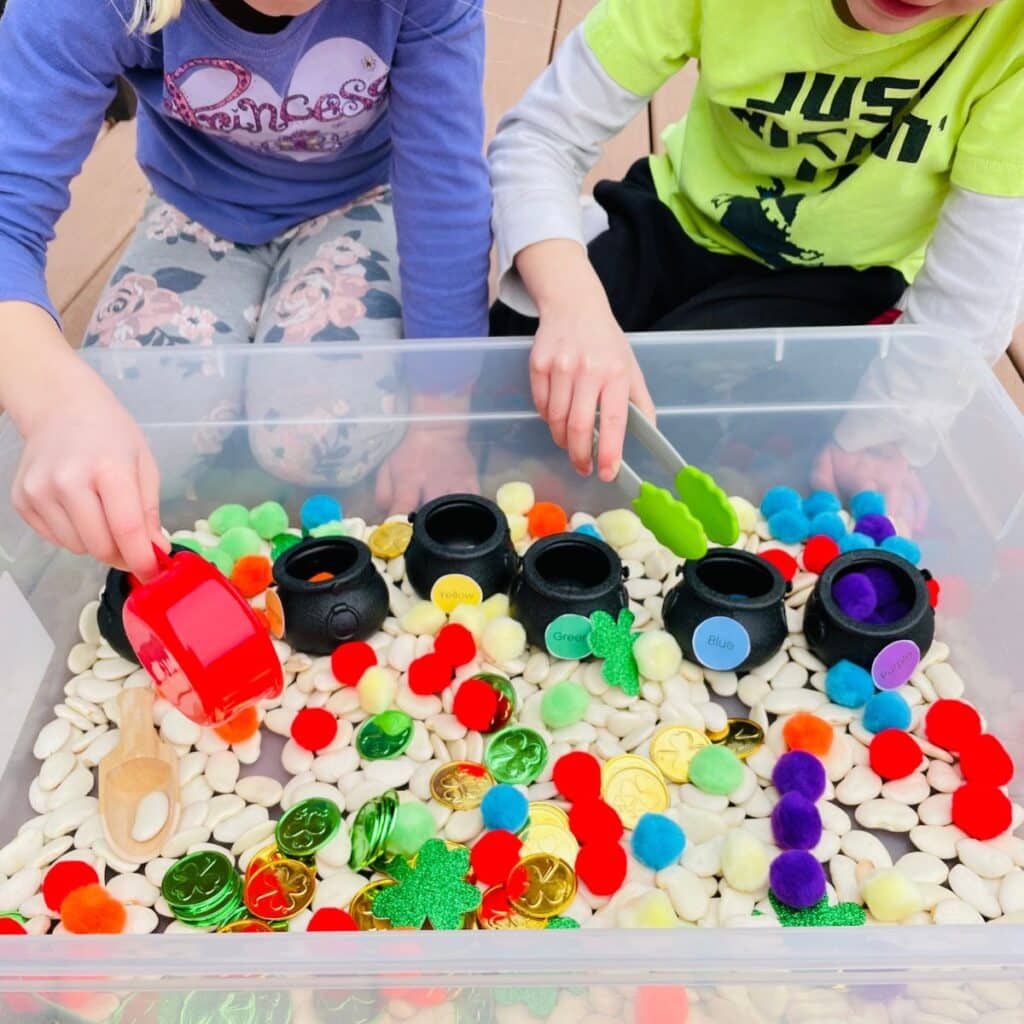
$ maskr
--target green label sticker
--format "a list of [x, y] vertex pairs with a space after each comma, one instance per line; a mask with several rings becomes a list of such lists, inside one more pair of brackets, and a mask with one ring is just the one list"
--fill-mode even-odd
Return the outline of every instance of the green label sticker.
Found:
[[589, 619], [581, 615], [569, 613], [561, 615], [550, 623], [545, 631], [545, 644], [549, 653], [554, 657], [567, 660], [578, 660], [588, 657], [591, 653], [589, 640], [592, 626]]

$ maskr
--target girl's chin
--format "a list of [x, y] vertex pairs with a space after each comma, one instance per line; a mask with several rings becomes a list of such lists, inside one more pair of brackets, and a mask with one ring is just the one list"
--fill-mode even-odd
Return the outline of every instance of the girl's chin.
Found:
[[908, 3], [903, 0], [848, 0], [849, 11], [854, 20], [866, 30], [889, 34], [898, 33], [920, 22], [929, 12], [930, 6]]

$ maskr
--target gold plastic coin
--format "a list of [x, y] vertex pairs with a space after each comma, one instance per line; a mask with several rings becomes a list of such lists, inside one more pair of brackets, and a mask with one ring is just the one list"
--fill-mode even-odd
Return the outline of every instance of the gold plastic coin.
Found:
[[759, 724], [751, 720], [743, 718], [733, 718], [728, 720], [728, 732], [722, 744], [733, 752], [739, 759], [744, 760], [761, 748], [764, 742], [764, 730]]
[[529, 855], [521, 861], [514, 872], [525, 872], [526, 887], [522, 893], [509, 899], [511, 906], [517, 911], [527, 917], [546, 920], [561, 913], [572, 903], [577, 891], [577, 881], [572, 867], [561, 859], [546, 853]]
[[276, 922], [289, 920], [305, 910], [312, 901], [316, 887], [316, 871], [300, 861], [283, 858], [270, 861], [247, 878], [245, 886], [245, 905], [252, 915], [263, 920]]
[[530, 824], [522, 849], [522, 855], [547, 854], [558, 858], [574, 867], [579, 850], [579, 843], [569, 830], [545, 822], [536, 825]]
[[683, 725], [669, 725], [658, 731], [651, 740], [651, 759], [668, 780], [677, 783], [688, 783], [688, 771], [690, 762], [699, 750], [709, 745], [711, 741], [707, 735], [694, 727]]
[[376, 918], [372, 912], [373, 900], [381, 890], [397, 883], [390, 879], [380, 879], [369, 884], [358, 891], [350, 903], [349, 911], [359, 930], [393, 930], [391, 923], [387, 919]]
[[393, 521], [378, 526], [369, 537], [368, 544], [373, 555], [386, 560], [393, 559], [403, 554], [408, 547], [412, 537], [413, 527], [409, 522]]
[[470, 810], [479, 807], [485, 794], [494, 784], [493, 777], [486, 767], [478, 763], [465, 761], [455, 761], [442, 766], [432, 775], [430, 786], [432, 796], [442, 805], [453, 810]]
[[221, 933], [256, 933], [271, 932], [274, 930], [266, 922], [251, 918], [244, 918], [225, 925], [217, 930]]
[[567, 813], [555, 804], [547, 802], [535, 802], [529, 804], [528, 828], [540, 825], [550, 825], [567, 831], [569, 827], [569, 821]]
[[725, 739], [729, 733], [728, 725], [724, 729], [715, 731], [709, 730], [706, 733], [707, 738], [713, 743], [718, 743]]
[[275, 843], [271, 843], [256, 853], [251, 859], [247, 867], [245, 874], [245, 881], [247, 882], [258, 872], [274, 861], [285, 859], [284, 855], [280, 851]]
[[622, 755], [607, 762], [604, 767], [602, 792], [605, 801], [614, 808], [621, 818], [624, 828], [632, 830], [645, 812], [661, 813], [671, 805], [669, 793], [661, 774], [655, 766], [642, 758], [631, 755]]
[[496, 910], [491, 899], [504, 886], [494, 886], [484, 893], [480, 906], [476, 912], [476, 916], [479, 927], [485, 930], [539, 930], [546, 927], [545, 919], [530, 918], [520, 913], [502, 900], [502, 910]]

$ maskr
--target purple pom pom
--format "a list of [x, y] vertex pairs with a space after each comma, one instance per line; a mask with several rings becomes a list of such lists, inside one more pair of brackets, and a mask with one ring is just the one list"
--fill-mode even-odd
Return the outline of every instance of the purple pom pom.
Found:
[[875, 590], [879, 607], [885, 606], [899, 599], [901, 595], [900, 584], [897, 577], [888, 566], [876, 565], [871, 565], [860, 570], [871, 582]]
[[855, 524], [855, 532], [864, 534], [872, 538], [878, 545], [884, 540], [896, 534], [895, 526], [885, 515], [867, 514], [859, 518]]
[[782, 849], [799, 850], [811, 850], [820, 842], [822, 834], [822, 823], [820, 814], [814, 804], [798, 792], [789, 792], [782, 797], [773, 809], [771, 817], [772, 828], [776, 844]]
[[784, 754], [778, 759], [772, 774], [772, 783], [782, 795], [792, 792], [798, 793], [813, 803], [821, 798], [826, 788], [826, 774], [822, 762], [811, 753], [801, 750], [793, 750]]
[[880, 607], [875, 614], [879, 623], [888, 625], [899, 621], [907, 616], [911, 610], [908, 603], [898, 600]]
[[826, 882], [822, 867], [812, 854], [805, 851], [795, 850], [782, 853], [772, 862], [770, 869], [770, 888], [780, 902], [794, 909], [804, 909], [815, 906], [825, 896]]
[[869, 578], [862, 572], [850, 572], [835, 580], [832, 589], [832, 595], [843, 613], [856, 621], [863, 622], [877, 610], [878, 602], [875, 590]]

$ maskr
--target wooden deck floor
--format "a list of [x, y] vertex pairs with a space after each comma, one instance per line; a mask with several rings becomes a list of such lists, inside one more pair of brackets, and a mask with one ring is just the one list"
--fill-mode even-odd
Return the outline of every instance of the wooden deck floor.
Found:
[[[135, 123], [123, 123], [102, 132], [78, 179], [72, 186], [72, 205], [57, 225], [57, 235], [49, 250], [47, 278], [52, 299], [62, 313], [69, 342], [78, 345], [97, 299], [139, 217], [149, 189], [134, 160]], [[485, 84], [488, 138], [501, 117], [517, 100], [550, 59], [553, 51], [582, 19], [596, 0], [487, 0], [488, 54]], [[620, 136], [610, 142], [590, 179], [619, 176], [643, 153], [660, 150], [660, 133], [686, 111], [696, 78], [696, 67], [692, 63], [656, 96], [647, 111], [637, 117]], [[1005, 356], [998, 373], [1020, 408], [1024, 409], [1024, 330], [1020, 331], [1012, 351], [1016, 366]]]

